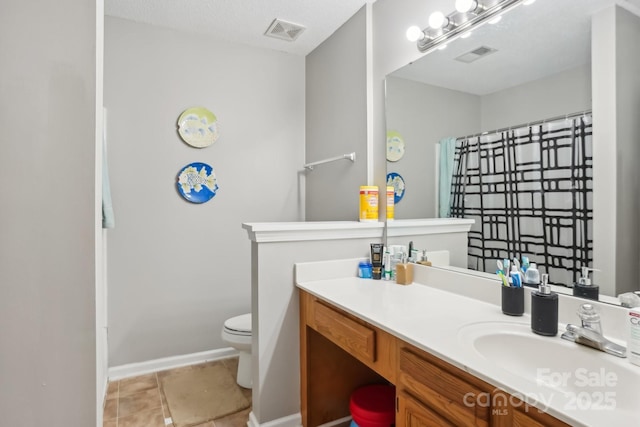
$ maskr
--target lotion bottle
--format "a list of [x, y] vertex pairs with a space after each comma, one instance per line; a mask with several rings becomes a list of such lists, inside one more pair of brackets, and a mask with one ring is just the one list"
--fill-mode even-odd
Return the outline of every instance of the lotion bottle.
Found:
[[558, 297], [557, 293], [551, 291], [548, 281], [548, 274], [543, 274], [541, 284], [540, 282], [539, 290], [531, 292], [531, 327], [532, 331], [540, 335], [549, 336], [556, 336], [558, 329]]

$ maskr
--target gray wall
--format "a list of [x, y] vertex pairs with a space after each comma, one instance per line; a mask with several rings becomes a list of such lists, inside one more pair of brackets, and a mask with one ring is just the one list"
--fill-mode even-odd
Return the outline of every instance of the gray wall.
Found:
[[616, 52], [617, 133], [618, 155], [617, 176], [621, 207], [618, 211], [616, 232], [618, 244], [616, 269], [620, 275], [616, 279], [616, 294], [639, 289], [637, 274], [637, 264], [640, 259], [640, 225], [638, 221], [640, 214], [640, 169], [637, 164], [640, 157], [640, 58], [638, 54], [640, 42], [640, 18], [617, 6], [616, 11], [616, 33], [617, 37]]
[[481, 116], [481, 100], [478, 96], [390, 76], [386, 81], [386, 117], [387, 129], [398, 131], [405, 141], [405, 154], [399, 161], [387, 163], [387, 172], [397, 172], [405, 179], [406, 189], [403, 199], [394, 207], [396, 219], [437, 217], [436, 182], [436, 145], [444, 137], [467, 135], [478, 132], [480, 128]]
[[[108, 257], [110, 366], [114, 366], [225, 347], [220, 335], [223, 322], [229, 317], [250, 311], [250, 244], [240, 223], [258, 221], [302, 221], [301, 192], [297, 172], [303, 165], [304, 115], [304, 58], [273, 51], [226, 43], [203, 37], [107, 17], [105, 32], [105, 105], [108, 111], [107, 128], [112, 194], [117, 227], [109, 233]], [[208, 108], [218, 117], [221, 137], [211, 147], [196, 149], [182, 142], [176, 131], [176, 122], [183, 109], [200, 105]], [[178, 171], [193, 161], [202, 161], [214, 167], [220, 188], [216, 197], [204, 204], [190, 204], [177, 193], [175, 182]]]
[[60, 2], [42, 2], [4, 1], [0, 7], [0, 117], [0, 347], [0, 410], [3, 426], [22, 427], [92, 426], [96, 424], [95, 238], [95, 204], [96, 2], [64, 0]]
[[445, 136], [457, 137], [508, 126], [521, 124], [585, 110], [591, 109], [591, 79], [589, 66], [582, 66], [514, 87], [483, 96], [478, 96], [394, 77], [386, 78], [386, 121], [388, 130], [397, 130], [404, 138], [407, 150], [405, 156], [397, 162], [387, 162], [388, 172], [396, 172], [403, 176], [407, 187], [405, 195], [395, 208], [395, 217], [399, 219], [436, 217], [437, 200], [435, 187], [436, 171], [436, 143]]
[[640, 173], [637, 167], [637, 160], [640, 156], [640, 117], [640, 63], [637, 53], [640, 42], [640, 18], [619, 7], [610, 7], [595, 14], [592, 27], [594, 41], [592, 49], [594, 82], [594, 138], [594, 192], [594, 266], [603, 272], [594, 274], [594, 282], [600, 284], [601, 293], [613, 295], [638, 288], [637, 271], [636, 267], [640, 251], [638, 218], [640, 202]]
[[482, 104], [482, 130], [487, 131], [499, 128], [512, 126], [591, 109], [591, 66], [589, 64], [571, 69], [531, 82], [483, 96], [481, 100]]
[[312, 171], [306, 172], [306, 220], [358, 220], [359, 185], [367, 185], [366, 48], [366, 11], [364, 7], [306, 57], [306, 130], [305, 151], [306, 162], [312, 162], [352, 152], [356, 152], [356, 163], [344, 160], [318, 166]]
[[431, 0], [427, 2], [423, 0], [377, 0], [373, 5], [373, 56], [374, 60], [372, 73], [373, 89], [369, 101], [373, 107], [373, 157], [375, 185], [386, 186], [386, 172], [387, 166], [386, 153], [385, 97], [384, 82], [386, 76], [401, 67], [423, 56], [416, 47], [415, 43], [408, 42], [405, 35], [407, 28], [421, 22], [433, 12], [437, 10], [448, 10], [452, 4], [450, 0]]

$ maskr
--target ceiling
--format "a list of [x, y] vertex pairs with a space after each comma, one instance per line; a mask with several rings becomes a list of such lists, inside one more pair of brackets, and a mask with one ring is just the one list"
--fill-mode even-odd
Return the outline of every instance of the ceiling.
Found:
[[[308, 54], [326, 39], [367, 3], [376, 0], [105, 0], [105, 15], [122, 18], [134, 21], [183, 31], [212, 36], [218, 39], [300, 55]], [[306, 27], [294, 42], [265, 36], [264, 34], [272, 22], [276, 18]]]
[[[498, 24], [483, 26], [474, 30], [469, 38], [453, 40], [444, 50], [434, 50], [413, 63], [402, 68], [391, 75], [481, 96], [548, 76], [566, 70], [590, 63], [590, 36], [591, 26], [590, 15], [599, 10], [616, 2], [616, 0], [538, 0], [530, 6], [521, 5], [506, 13]], [[488, 47], [498, 50], [469, 64], [454, 59], [480, 47]], [[640, 7], [640, 0], [617, 0], [618, 3], [637, 13], [633, 6]]]

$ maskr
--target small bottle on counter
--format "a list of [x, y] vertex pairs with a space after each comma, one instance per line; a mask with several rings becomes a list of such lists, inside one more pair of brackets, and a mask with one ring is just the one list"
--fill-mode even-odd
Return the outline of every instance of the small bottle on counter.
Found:
[[387, 280], [387, 281], [392, 279], [391, 260], [391, 254], [387, 251], [385, 251], [383, 259], [384, 270], [383, 271], [383, 280]]
[[524, 275], [524, 285], [532, 287], [538, 287], [540, 283], [540, 275], [536, 263], [531, 263], [527, 269]]
[[551, 291], [548, 281], [548, 274], [543, 274], [541, 284], [540, 282], [539, 290], [531, 292], [531, 327], [532, 331], [540, 335], [549, 336], [556, 336], [558, 329], [558, 297], [557, 293]]
[[360, 278], [371, 279], [372, 277], [372, 272], [373, 268], [372, 264], [368, 261], [362, 261], [359, 263], [358, 270], [358, 275]]

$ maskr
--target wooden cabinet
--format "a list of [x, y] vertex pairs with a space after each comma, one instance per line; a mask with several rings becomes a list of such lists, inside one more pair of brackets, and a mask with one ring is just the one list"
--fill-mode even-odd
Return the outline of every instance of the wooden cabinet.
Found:
[[404, 392], [398, 392], [398, 403], [396, 421], [396, 426], [417, 427], [458, 427], [443, 417], [426, 405]]
[[[510, 427], [561, 427], [568, 426], [567, 424], [534, 407], [527, 404], [518, 399], [510, 398], [509, 401], [510, 405], [510, 409], [509, 413], [510, 417], [509, 424]], [[505, 426], [508, 424], [500, 424], [500, 426]]]
[[542, 426], [559, 427], [568, 425], [496, 388], [472, 375], [336, 307], [301, 290], [300, 296], [301, 413], [303, 427], [314, 427], [349, 415], [349, 396], [358, 386], [374, 383], [391, 383], [396, 385], [397, 401], [396, 427], [465, 427], [535, 427]]
[[368, 384], [377, 384], [396, 383], [397, 355], [396, 337], [305, 292], [300, 292], [300, 355], [301, 377], [301, 413], [303, 426], [308, 427], [316, 426], [349, 416], [349, 403], [350, 395], [357, 387]]
[[[488, 427], [491, 407], [489, 398], [483, 400], [483, 396], [489, 397], [492, 390], [491, 386], [427, 353], [412, 346], [402, 345], [400, 351], [398, 381], [396, 385], [399, 393], [405, 393], [414, 397], [422, 406], [427, 408], [451, 424], [459, 427], [470, 426]], [[409, 424], [403, 424], [402, 420], [398, 420], [398, 427], [402, 427]]]
[[317, 332], [377, 373], [391, 383], [395, 383], [395, 378], [397, 367], [397, 354], [396, 337], [344, 311], [306, 293], [302, 292], [300, 296], [301, 317], [301, 324]]

